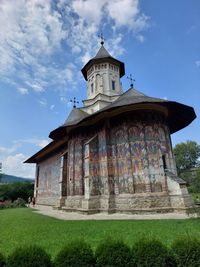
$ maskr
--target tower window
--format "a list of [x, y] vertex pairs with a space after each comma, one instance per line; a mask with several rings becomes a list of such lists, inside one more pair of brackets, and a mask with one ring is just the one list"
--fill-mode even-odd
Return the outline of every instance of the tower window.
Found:
[[112, 80], [112, 90], [115, 90], [115, 82], [116, 81]]
[[91, 93], [95, 92], [94, 91], [94, 85], [95, 84], [91, 83]]

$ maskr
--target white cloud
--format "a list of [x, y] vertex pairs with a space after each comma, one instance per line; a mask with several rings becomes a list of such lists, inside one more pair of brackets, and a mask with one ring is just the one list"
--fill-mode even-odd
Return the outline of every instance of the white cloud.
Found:
[[19, 87], [21, 88], [17, 88], [17, 90], [20, 94], [25, 95], [29, 93], [28, 89], [26, 88]]
[[40, 92], [44, 91], [44, 89], [40, 84], [36, 83], [34, 84], [32, 84], [32, 89], [36, 92]]
[[68, 100], [64, 97], [60, 97], [60, 101], [65, 104], [69, 102], [69, 100]]
[[49, 144], [50, 140], [48, 139], [31, 138], [30, 138], [28, 139], [22, 139], [14, 141], [16, 143], [27, 143], [36, 145], [38, 147], [42, 148]]
[[18, 150], [22, 149], [22, 145], [27, 144], [32, 144], [40, 148], [40, 149], [44, 147], [49, 144], [50, 140], [51, 139], [32, 138], [28, 138], [30, 139], [25, 139], [17, 140], [13, 141], [13, 145], [10, 147], [0, 147], [0, 162], [2, 162], [3, 172], [7, 174], [13, 175], [21, 177], [34, 178], [35, 174], [35, 168], [34, 164], [26, 164], [22, 163], [29, 157]]
[[42, 99], [38, 100], [38, 102], [39, 103], [41, 107], [47, 107], [47, 100], [45, 99]]
[[23, 164], [23, 162], [29, 157], [21, 153], [18, 153], [16, 152], [19, 147], [21, 147], [21, 142], [14, 142], [14, 145], [8, 148], [9, 147], [0, 147], [0, 161], [2, 164], [2, 169], [3, 173], [4, 173], [21, 177], [34, 178], [35, 169], [34, 165], [28, 164]]
[[29, 139], [25, 140], [27, 143], [31, 143], [34, 144], [39, 147], [42, 148], [48, 145], [50, 141], [47, 139]]
[[54, 110], [55, 106], [53, 103], [50, 107], [50, 110]]
[[[95, 55], [94, 47], [97, 47], [98, 40], [97, 36], [100, 30], [105, 29], [109, 31], [109, 40], [106, 41], [106, 48], [111, 48], [110, 53], [114, 56], [122, 54], [124, 50], [121, 44], [124, 34], [132, 32], [136, 39], [143, 43], [144, 37], [141, 32], [148, 26], [148, 19], [146, 15], [142, 14], [139, 7], [139, 0], [77, 0], [59, 0], [55, 2], [50, 0], [8, 0], [0, 0], [0, 52], [1, 56], [0, 67], [0, 74], [6, 78], [3, 79], [11, 82], [14, 73], [18, 79], [17, 84], [20, 84], [19, 88], [23, 88], [38, 93], [42, 93], [51, 87], [57, 90], [72, 90], [76, 88], [77, 81], [80, 77], [77, 73], [77, 69], [80, 69], [80, 64], [84, 64], [88, 59]], [[66, 62], [71, 62], [71, 52], [77, 56], [74, 64], [63, 65], [58, 61], [54, 62], [58, 52], [65, 48], [66, 58]], [[22, 94], [28, 91], [21, 90]]]
[[11, 155], [10, 155], [4, 158], [2, 162], [2, 168], [4, 173], [11, 175], [20, 176], [18, 177], [34, 178], [35, 176], [35, 166], [32, 164], [25, 164], [23, 163], [27, 158], [28, 157], [21, 153], [17, 153], [19, 154]]
[[96, 0], [98, 1], [90, 0], [85, 0], [87, 1], [81, 0], [75, 0], [73, 1], [72, 2], [72, 7], [75, 12], [84, 20], [87, 21], [88, 24], [94, 24], [98, 25], [100, 22], [102, 18], [102, 10], [106, 2], [109, 2], [105, 0]]
[[196, 66], [199, 68], [200, 68], [200, 60], [196, 60], [198, 61], [195, 61]]
[[16, 151], [19, 146], [20, 148], [21, 144], [18, 142], [13, 142], [15, 143], [12, 145], [12, 147], [7, 148], [9, 147], [4, 147], [0, 146], [0, 157], [4, 155], [7, 155], [12, 153]]
[[[97, 35], [101, 29], [105, 29], [109, 28], [111, 31], [109, 38], [106, 42], [106, 46], [109, 48], [114, 46], [116, 47], [114, 55], [111, 53], [113, 52], [109, 50], [111, 54], [115, 56], [122, 54], [124, 50], [121, 44], [122, 36], [121, 30], [124, 26], [123, 32], [128, 31], [128, 32], [132, 31], [135, 35], [136, 39], [143, 43], [144, 39], [139, 33], [148, 27], [148, 17], [141, 13], [139, 7], [139, 0], [99, 0], [95, 1], [91, 0], [73, 0], [71, 6], [67, 10], [71, 7], [78, 16], [78, 19], [73, 17], [73, 20], [68, 20], [69, 24], [74, 27], [73, 28], [69, 35], [68, 44], [72, 49], [72, 52], [77, 53], [81, 52], [81, 59], [83, 64], [94, 55], [94, 48], [98, 42]], [[61, 6], [65, 8], [65, 1], [62, 1]], [[116, 39], [120, 36], [120, 42], [116, 43]]]
[[136, 34], [136, 38], [140, 43], [144, 43], [145, 39], [143, 35], [139, 34], [137, 36]]
[[127, 26], [132, 29], [137, 30], [138, 27], [140, 27], [142, 26], [138, 24], [138, 20], [139, 18], [144, 25], [145, 23], [145, 19], [140, 17], [139, 14], [138, 0], [112, 0], [114, 1], [109, 1], [107, 2], [107, 6], [106, 8], [111, 19], [113, 19], [117, 27], [126, 26]]
[[42, 57], [49, 55], [54, 51], [54, 49], [59, 47], [61, 41], [64, 37], [64, 33], [62, 30], [62, 24], [59, 13], [51, 9], [51, 1], [47, 0], [36, 1], [30, 0], [31, 1], [21, 0], [17, 1], [13, 0], [8, 1], [2, 0], [0, 3], [0, 37], [1, 49], [7, 46], [3, 54], [7, 60], [12, 65], [16, 65], [19, 61], [23, 64], [31, 64], [35, 62], [35, 58]]

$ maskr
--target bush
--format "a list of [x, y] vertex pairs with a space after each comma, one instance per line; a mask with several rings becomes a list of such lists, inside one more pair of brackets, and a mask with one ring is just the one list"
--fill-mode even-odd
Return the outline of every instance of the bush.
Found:
[[200, 241], [195, 239], [186, 238], [182, 238], [174, 241], [172, 245], [172, 250], [173, 252], [178, 266], [183, 267], [181, 266], [188, 267], [195, 267], [200, 266]]
[[6, 267], [52, 267], [52, 265], [50, 257], [43, 249], [37, 246], [29, 246], [31, 247], [21, 248], [17, 248], [8, 258]]
[[18, 199], [12, 202], [8, 200], [4, 201], [0, 201], [0, 209], [11, 208], [13, 208], [26, 207], [26, 203], [23, 199], [19, 198]]
[[104, 266], [115, 267], [134, 266], [132, 260], [131, 250], [130, 249], [124, 242], [120, 241], [108, 240], [106, 240], [103, 242], [97, 247], [95, 255], [96, 257], [96, 266], [99, 267], [106, 267]]
[[174, 266], [173, 264], [174, 262], [172, 258], [172, 255], [169, 254], [169, 250], [158, 240], [154, 239], [150, 240], [144, 239], [143, 240], [139, 240], [133, 247], [133, 248], [132, 252], [135, 260], [136, 266], [145, 267], [163, 267]]
[[2, 267], [6, 266], [6, 261], [4, 256], [0, 253], [0, 267]]
[[13, 203], [11, 203], [10, 207], [14, 208], [21, 207], [26, 207], [26, 201], [20, 198], [16, 199], [18, 200], [13, 201]]
[[12, 204], [12, 202], [8, 200], [4, 201], [0, 201], [0, 209], [10, 208]]
[[66, 266], [75, 267], [90, 267], [95, 266], [95, 260], [93, 252], [91, 248], [88, 244], [83, 241], [75, 241], [70, 243], [61, 250], [56, 257], [54, 262], [56, 267], [68, 267]]

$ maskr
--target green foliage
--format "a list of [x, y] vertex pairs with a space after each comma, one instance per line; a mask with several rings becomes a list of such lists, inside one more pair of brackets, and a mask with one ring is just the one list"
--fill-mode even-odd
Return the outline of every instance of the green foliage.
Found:
[[1, 184], [0, 187], [0, 199], [3, 200], [9, 200], [13, 201], [19, 199], [17, 198], [21, 198], [27, 201], [29, 196], [33, 196], [34, 186], [31, 182], [18, 182], [14, 183], [6, 184]]
[[188, 238], [176, 239], [172, 245], [172, 250], [174, 254], [177, 264], [177, 266], [184, 267], [199, 267], [200, 265], [200, 241], [196, 239], [193, 238], [193, 239], [186, 237]]
[[0, 253], [0, 267], [5, 267], [6, 265], [6, 260], [4, 256]]
[[167, 267], [167, 262], [169, 263], [170, 261], [171, 265], [168, 266], [173, 266], [173, 260], [171, 255], [169, 255], [169, 251], [166, 246], [164, 246], [162, 242], [158, 240], [154, 239], [148, 240], [146, 239], [142, 239], [140, 240], [134, 244], [133, 249], [132, 249], [136, 264], [136, 266], [143, 267]]
[[88, 244], [83, 241], [74, 241], [70, 243], [61, 250], [56, 257], [54, 263], [56, 267], [69, 267], [67, 266], [74, 267], [78, 267], [76, 266], [83, 267], [90, 267], [95, 266], [95, 260], [93, 252], [91, 248]]
[[115, 241], [111, 239], [108, 239], [104, 241], [97, 247], [95, 257], [96, 255], [96, 266], [99, 267], [115, 267], [134, 266], [133, 263], [131, 252], [130, 248], [122, 241]]
[[50, 257], [45, 251], [45, 250], [37, 246], [28, 246], [30, 247], [18, 248], [8, 257], [6, 267], [52, 267], [52, 265]]
[[198, 158], [200, 157], [200, 145], [199, 145], [194, 141], [186, 141], [188, 142], [177, 144], [174, 149], [175, 150], [173, 150], [176, 162], [177, 168], [179, 175], [181, 172], [181, 171], [189, 169], [195, 167], [199, 164]]
[[200, 167], [196, 172], [196, 174], [194, 178], [193, 177], [192, 181], [190, 181], [188, 190], [189, 190], [190, 193], [200, 193]]

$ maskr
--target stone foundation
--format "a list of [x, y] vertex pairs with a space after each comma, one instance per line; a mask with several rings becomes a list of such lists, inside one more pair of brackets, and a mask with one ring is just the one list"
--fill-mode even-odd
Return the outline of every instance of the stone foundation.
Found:
[[192, 204], [190, 195], [175, 195], [171, 196], [165, 193], [145, 193], [141, 194], [133, 194], [135, 195], [127, 194], [111, 195], [109, 196], [105, 195], [97, 196], [93, 196], [89, 199], [85, 199], [84, 196], [70, 196], [65, 199], [65, 204], [62, 209], [69, 212], [74, 211], [88, 214], [92, 214], [100, 212], [113, 213], [122, 213], [137, 214], [156, 213], [160, 213], [177, 212], [184, 213], [192, 209]]

